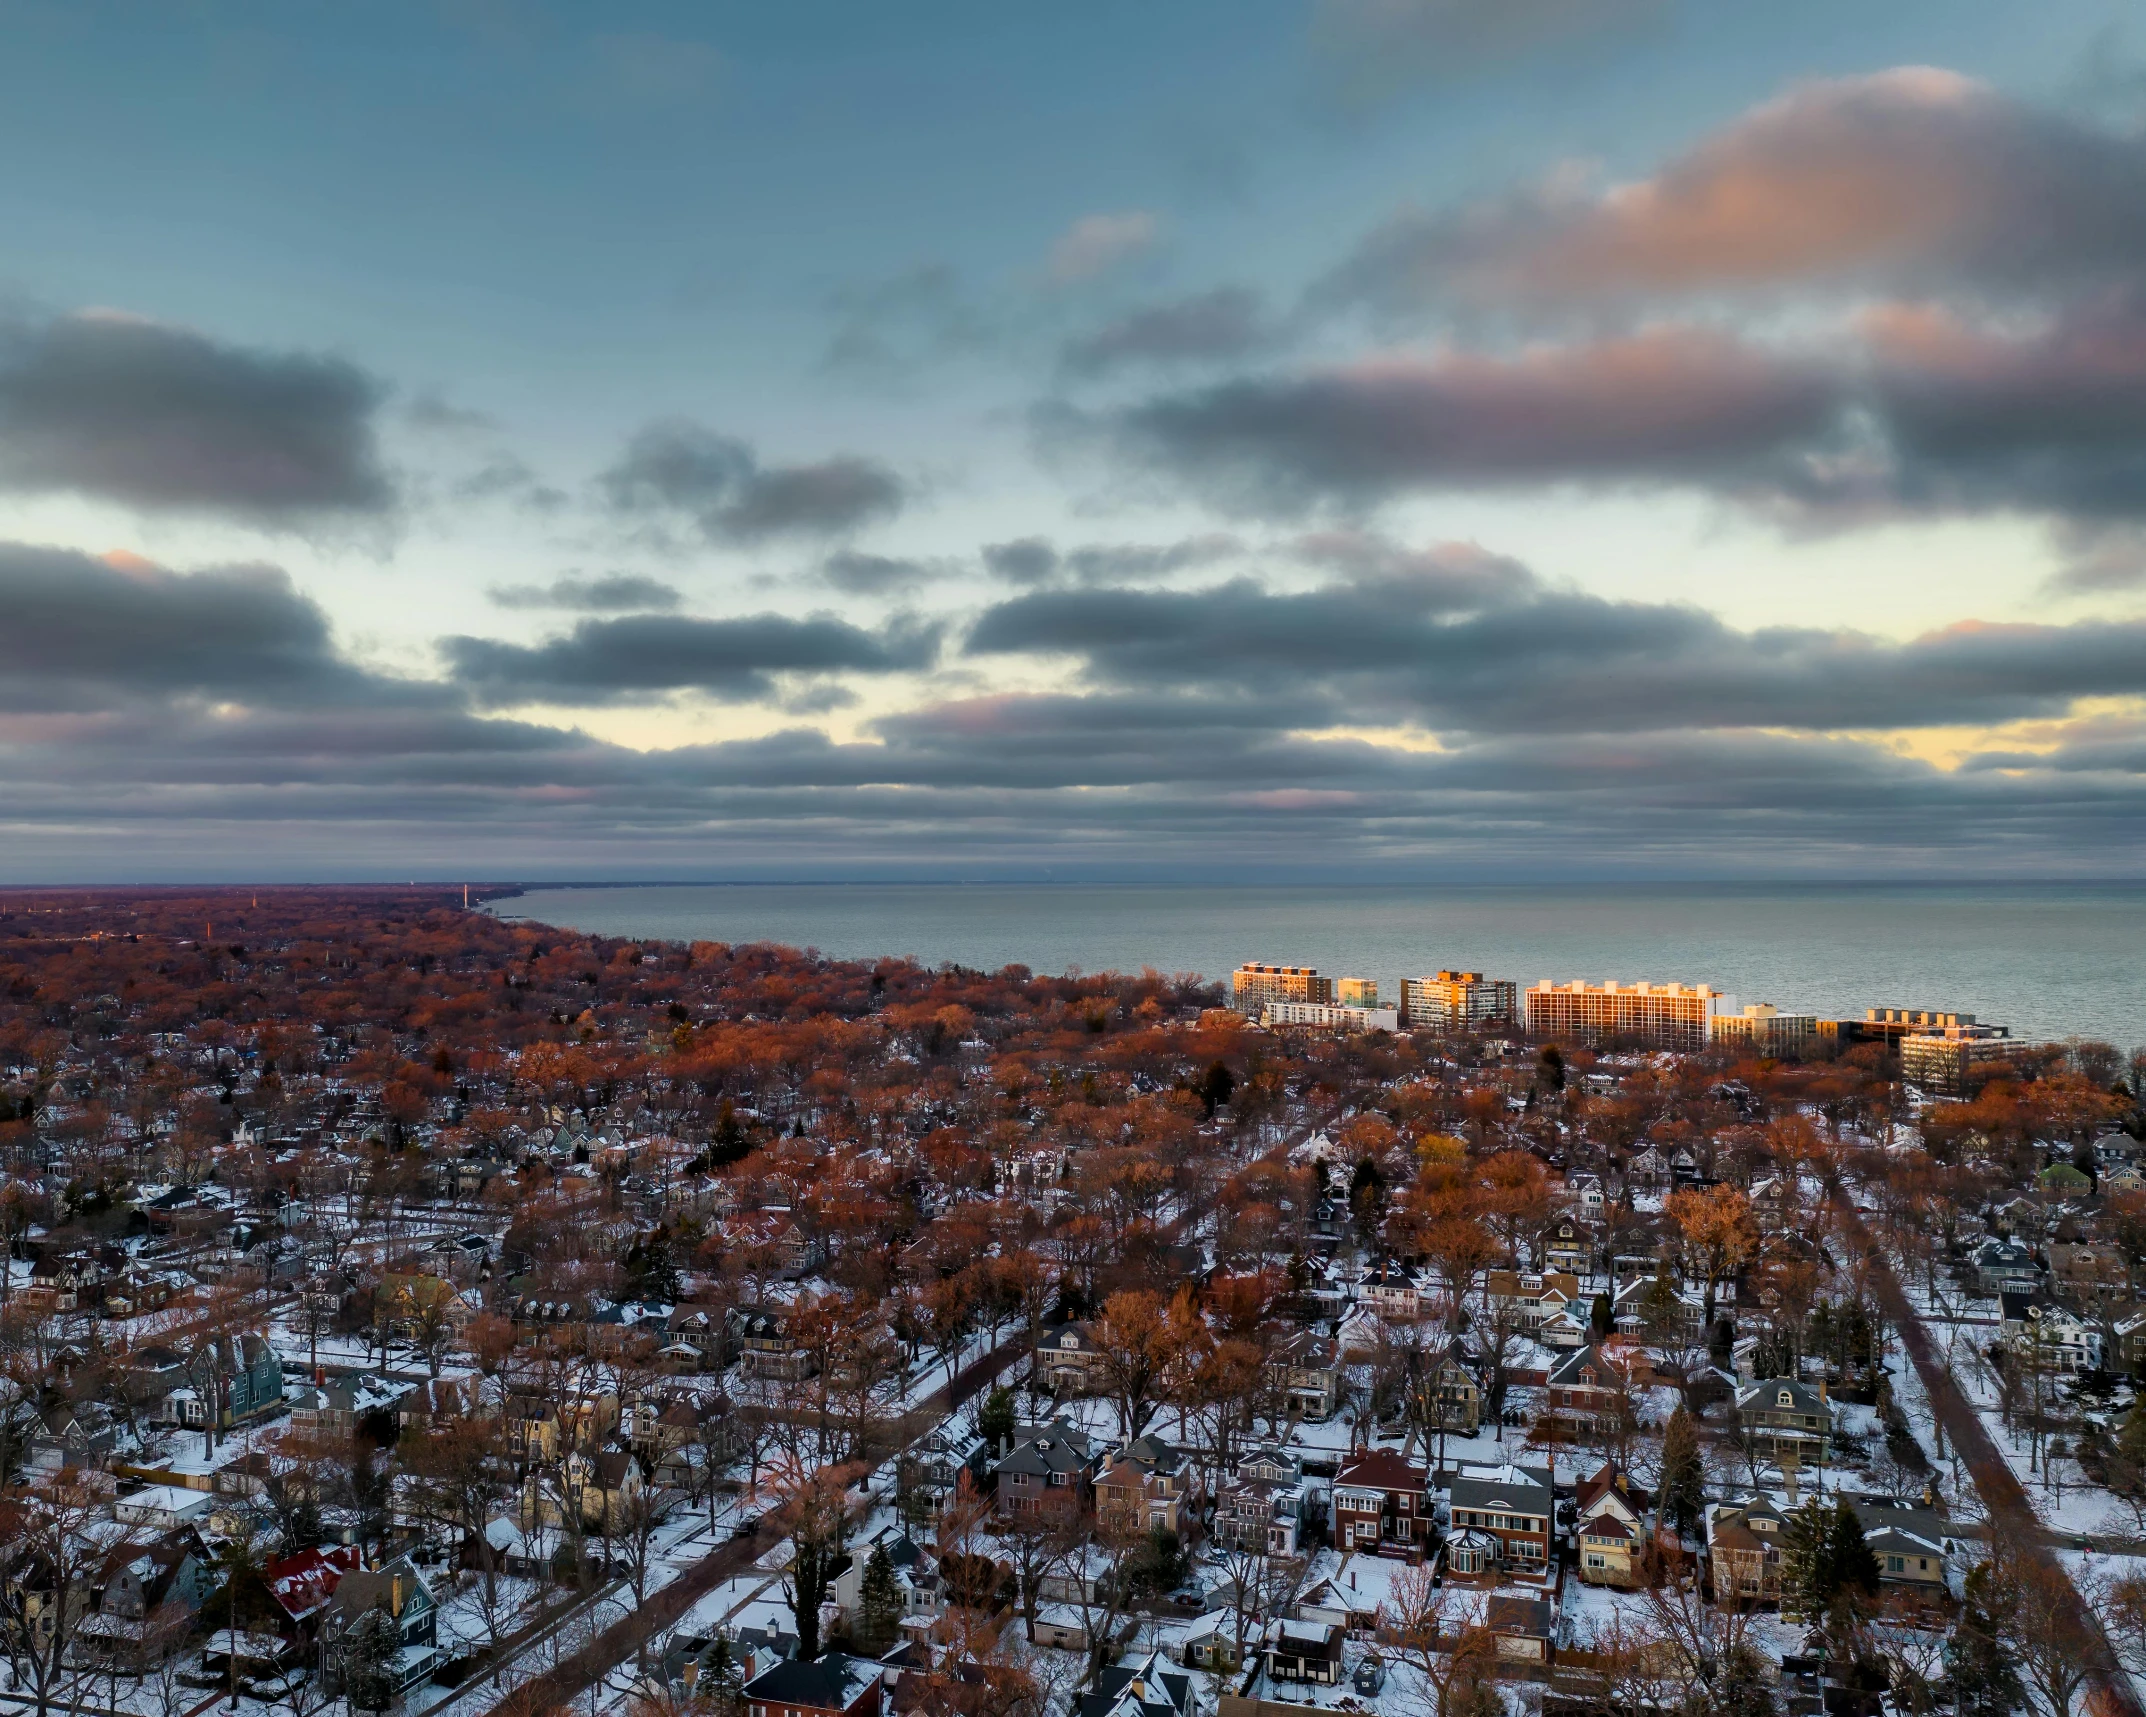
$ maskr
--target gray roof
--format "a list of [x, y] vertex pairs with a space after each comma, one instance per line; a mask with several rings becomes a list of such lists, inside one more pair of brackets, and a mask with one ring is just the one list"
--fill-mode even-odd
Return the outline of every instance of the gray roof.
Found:
[[1502, 1469], [1462, 1469], [1453, 1476], [1450, 1487], [1451, 1506], [1456, 1509], [1484, 1510], [1516, 1508], [1548, 1517], [1554, 1495], [1549, 1467], [1524, 1467], [1509, 1465]]

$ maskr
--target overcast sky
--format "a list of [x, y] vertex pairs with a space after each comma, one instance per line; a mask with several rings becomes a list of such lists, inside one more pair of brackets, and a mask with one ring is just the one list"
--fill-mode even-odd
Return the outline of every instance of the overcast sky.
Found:
[[1239, 0], [714, 4], [0, 4], [0, 877], [1175, 875], [2135, 875], [2146, 830], [2146, 8], [2103, 1]]

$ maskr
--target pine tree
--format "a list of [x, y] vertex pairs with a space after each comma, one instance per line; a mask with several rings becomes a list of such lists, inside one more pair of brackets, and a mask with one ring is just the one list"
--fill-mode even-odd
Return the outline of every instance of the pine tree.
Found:
[[860, 1642], [875, 1656], [893, 1643], [902, 1613], [902, 1602], [892, 1563], [884, 1544], [875, 1544], [866, 1560], [861, 1587], [858, 1631]]
[[1875, 1596], [1880, 1586], [1880, 1568], [1875, 1554], [1870, 1548], [1862, 1525], [1846, 1499], [1837, 1500], [1827, 1546], [1828, 1603], [1839, 1596], [1848, 1596], [1860, 1601]]
[[1661, 1507], [1682, 1533], [1695, 1530], [1703, 1514], [1704, 1486], [1703, 1467], [1694, 1422], [1687, 1408], [1681, 1402], [1673, 1411], [1664, 1435], [1661, 1475]]
[[1012, 1391], [1001, 1384], [992, 1390], [978, 1413], [977, 1427], [979, 1435], [988, 1443], [994, 1455], [1014, 1434], [1016, 1422], [1015, 1403]]
[[383, 1607], [370, 1608], [352, 1624], [344, 1640], [342, 1673], [346, 1698], [355, 1710], [384, 1711], [397, 1695], [390, 1669], [402, 1643], [394, 1620]]
[[1832, 1517], [1815, 1498], [1790, 1516], [1783, 1533], [1782, 1586], [1784, 1609], [1791, 1605], [1804, 1619], [1814, 1621], [1825, 1615], [1833, 1595], [1832, 1562]]
[[1943, 1688], [1959, 1717], [2007, 1717], [2026, 1702], [2025, 1688], [2000, 1635], [1999, 1619], [1993, 1612], [1995, 1597], [1993, 1571], [1985, 1562], [1968, 1574], [1961, 1613], [1945, 1649], [1946, 1669]]
[[1594, 1298], [1591, 1318], [1592, 1332], [1598, 1340], [1605, 1340], [1612, 1334], [1614, 1327], [1614, 1313], [1610, 1295], [1606, 1292], [1598, 1292]]

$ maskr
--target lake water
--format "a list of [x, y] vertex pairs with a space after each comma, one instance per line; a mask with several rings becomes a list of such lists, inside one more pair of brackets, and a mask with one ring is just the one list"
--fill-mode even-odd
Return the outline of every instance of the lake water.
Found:
[[2146, 884], [1665, 885], [1406, 887], [864, 883], [665, 885], [539, 889], [495, 904], [499, 913], [616, 937], [779, 942], [849, 959], [899, 955], [989, 969], [1017, 962], [1040, 972], [1158, 969], [1222, 976], [1248, 958], [1378, 979], [1390, 1005], [1400, 977], [1455, 967], [1529, 984], [1541, 979], [1705, 982], [1750, 1001], [1847, 1018], [1879, 1005], [1953, 1009], [2010, 1026], [2019, 1037], [2102, 1037], [2126, 1048], [2146, 1042]]

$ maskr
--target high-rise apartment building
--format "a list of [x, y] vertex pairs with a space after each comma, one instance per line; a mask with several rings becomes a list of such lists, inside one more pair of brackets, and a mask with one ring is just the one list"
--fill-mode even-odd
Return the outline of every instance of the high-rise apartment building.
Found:
[[1336, 1000], [1338, 1005], [1374, 1009], [1380, 1007], [1378, 980], [1355, 977], [1342, 977], [1336, 983]]
[[1261, 1022], [1270, 1027], [1314, 1027], [1356, 1032], [1398, 1029], [1398, 1010], [1373, 1006], [1287, 1002], [1271, 1002], [1264, 1005], [1260, 1015]]
[[1237, 1011], [1256, 1018], [1267, 1004], [1273, 1002], [1292, 1002], [1330, 1004], [1333, 1000], [1333, 982], [1310, 967], [1278, 966], [1247, 962], [1236, 969], [1232, 979], [1232, 1005]]
[[1400, 1018], [1407, 1029], [1451, 1029], [1500, 1023], [1513, 1024], [1517, 1016], [1517, 985], [1511, 980], [1487, 980], [1481, 972], [1440, 971], [1431, 976], [1401, 980]]
[[1813, 1014], [1782, 1013], [1773, 1004], [1755, 1004], [1743, 1007], [1740, 1012], [1716, 1011], [1711, 1024], [1712, 1041], [1718, 1044], [1736, 1044], [1764, 1053], [1800, 1049], [1808, 1045], [1817, 1033], [1817, 1020]]
[[1738, 1011], [1734, 999], [1706, 985], [1607, 982], [1596, 986], [1579, 981], [1560, 986], [1545, 980], [1529, 988], [1523, 996], [1526, 1028], [1532, 1035], [1582, 1040], [1630, 1039], [1670, 1049], [1699, 1050], [1708, 1043], [1716, 1015]]

